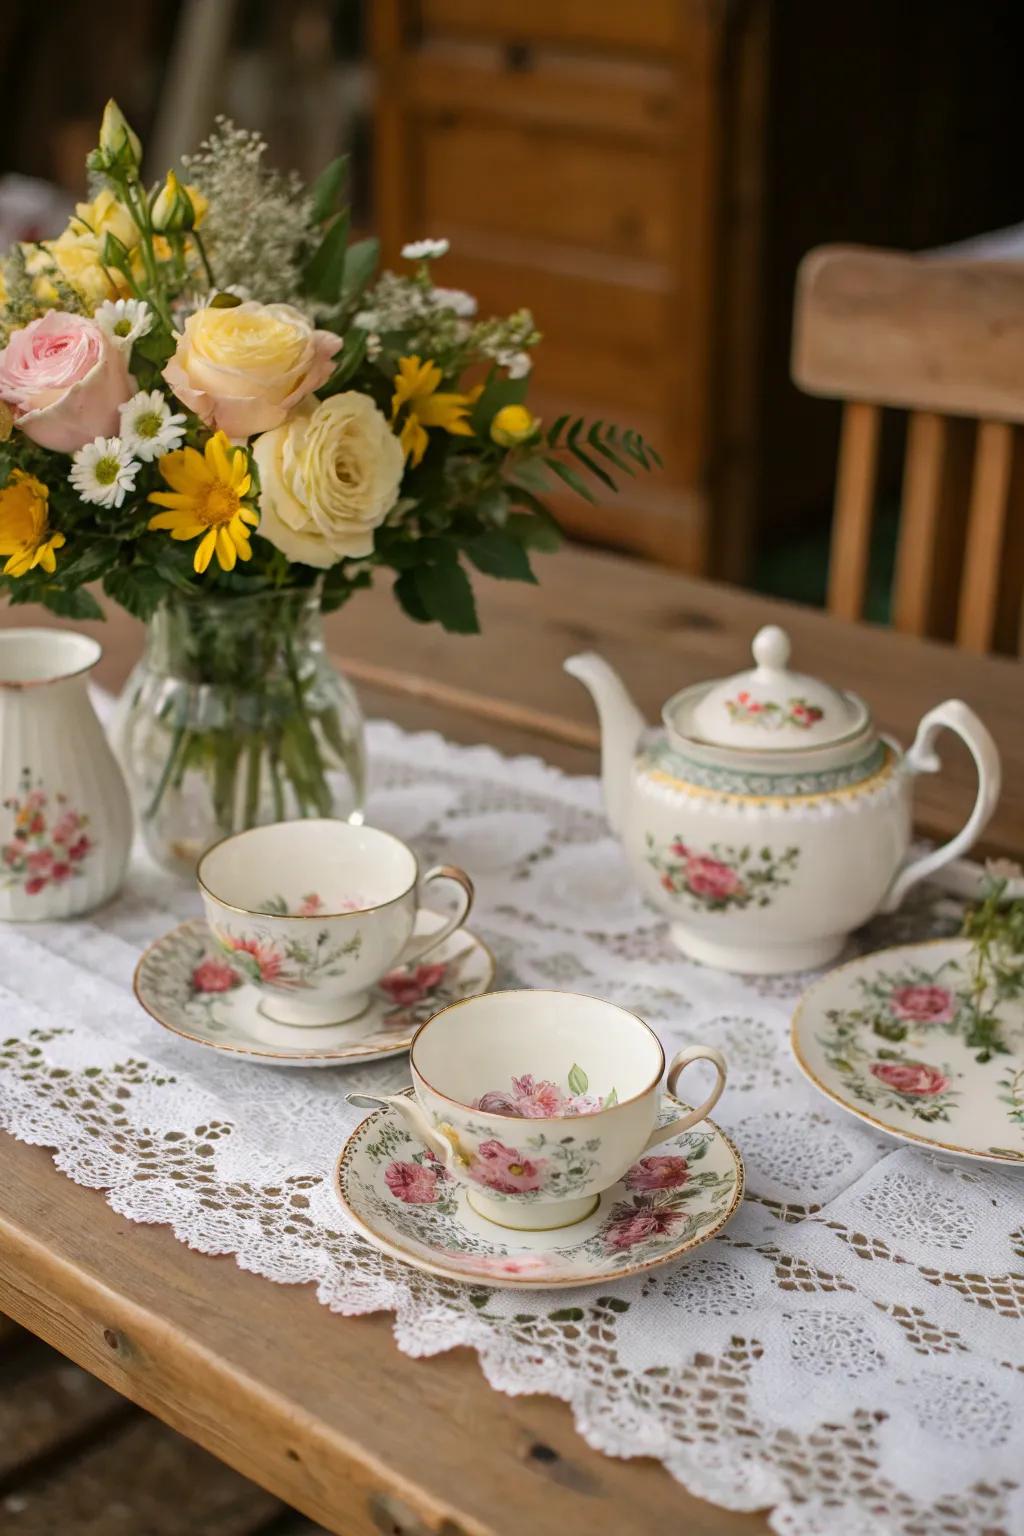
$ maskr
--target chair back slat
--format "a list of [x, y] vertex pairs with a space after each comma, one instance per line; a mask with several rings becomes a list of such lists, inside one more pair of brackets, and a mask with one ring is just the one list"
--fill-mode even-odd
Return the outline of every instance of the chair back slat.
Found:
[[955, 637], [960, 579], [966, 534], [967, 510], [974, 453], [975, 428], [973, 422], [922, 411], [911, 413], [908, 423], [892, 608], [892, 625], [902, 632], [951, 639]]
[[875, 405], [851, 401], [844, 407], [837, 476], [828, 597], [829, 608], [841, 617], [858, 618], [862, 612], [865, 599], [877, 477], [880, 412]]
[[982, 262], [910, 255], [852, 247], [823, 247], [806, 255], [798, 273], [792, 347], [792, 379], [805, 392], [844, 402], [828, 587], [828, 607], [845, 619], [863, 617], [880, 461], [878, 440], [885, 409], [909, 412], [892, 606], [894, 626], [912, 633], [950, 639], [977, 652], [995, 648], [1024, 655], [1024, 262]]
[[966, 649], [981, 653], [988, 651], [994, 639], [1004, 536], [1008, 508], [1014, 444], [1014, 427], [1002, 421], [984, 421], [979, 426], [968, 518], [968, 530], [957, 627], [957, 642]]

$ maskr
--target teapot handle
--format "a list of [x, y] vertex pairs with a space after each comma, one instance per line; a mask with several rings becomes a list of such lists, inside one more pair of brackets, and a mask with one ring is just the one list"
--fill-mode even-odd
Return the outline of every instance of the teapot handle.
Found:
[[944, 727], [954, 731], [967, 745], [978, 771], [978, 791], [972, 811], [962, 829], [948, 842], [904, 866], [898, 871], [879, 908], [882, 913], [895, 911], [911, 887], [968, 850], [978, 838], [994, 812], [1001, 788], [1001, 767], [998, 749], [989, 731], [976, 714], [961, 700], [949, 700], [933, 708], [922, 718], [913, 744], [904, 761], [904, 770], [912, 774], [937, 772], [942, 765], [933, 745], [935, 738]]

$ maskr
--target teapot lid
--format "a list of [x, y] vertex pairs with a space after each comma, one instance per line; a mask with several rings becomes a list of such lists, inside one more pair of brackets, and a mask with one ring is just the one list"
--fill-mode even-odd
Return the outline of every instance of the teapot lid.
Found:
[[759, 630], [751, 646], [756, 667], [724, 679], [684, 690], [666, 704], [663, 718], [671, 731], [688, 741], [718, 747], [767, 753], [787, 753], [839, 744], [853, 737], [859, 738], [870, 723], [867, 707], [860, 699], [805, 674], [788, 670], [791, 642], [784, 629], [771, 624]]

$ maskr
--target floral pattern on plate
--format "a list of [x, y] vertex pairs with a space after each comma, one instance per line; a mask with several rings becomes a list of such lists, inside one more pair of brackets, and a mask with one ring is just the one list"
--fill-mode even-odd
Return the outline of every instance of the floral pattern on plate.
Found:
[[757, 850], [747, 845], [736, 847], [714, 843], [707, 849], [695, 849], [678, 836], [664, 849], [658, 848], [652, 835], [647, 833], [647, 861], [659, 875], [661, 885], [670, 895], [680, 897], [693, 909], [705, 911], [724, 911], [752, 906], [768, 907], [779, 890], [787, 886], [799, 860], [799, 849], [793, 846], [777, 852], [766, 845]]
[[[435, 960], [390, 972], [379, 981], [369, 1009], [359, 1019], [310, 1030], [276, 1023], [260, 1012], [260, 991], [248, 984], [248, 971], [236, 952], [226, 953], [213, 940], [203, 919], [184, 923], [153, 945], [143, 955], [136, 972], [135, 989], [139, 1002], [161, 1025], [200, 1044], [282, 1066], [333, 1066], [349, 1061], [369, 1061], [406, 1051], [418, 1025], [448, 1003], [484, 992], [493, 984], [494, 962], [485, 945], [463, 928], [438, 945]], [[441, 926], [441, 917], [421, 909], [416, 921], [418, 933]]]
[[968, 942], [954, 939], [882, 951], [838, 968], [809, 989], [794, 1017], [791, 1038], [798, 1064], [817, 1086], [847, 1109], [898, 1136], [986, 1160], [1017, 1161], [1024, 1159], [1024, 999], [980, 999], [974, 987]]
[[85, 863], [95, 846], [87, 831], [89, 818], [71, 807], [62, 793], [50, 795], [39, 780], [34, 782], [31, 769], [22, 770], [18, 793], [4, 800], [4, 809], [13, 814], [13, 828], [0, 849], [0, 880], [6, 886], [20, 886], [29, 897], [41, 893], [49, 886], [62, 884], [82, 873]]
[[[459, 1280], [515, 1287], [556, 1287], [595, 1284], [667, 1262], [710, 1238], [723, 1228], [739, 1204], [743, 1185], [743, 1165], [732, 1143], [709, 1121], [663, 1144], [665, 1151], [641, 1158], [612, 1189], [602, 1195], [598, 1209], [586, 1221], [559, 1231], [511, 1233], [490, 1223], [471, 1209], [464, 1187], [449, 1176], [439, 1161], [416, 1141], [391, 1109], [370, 1114], [352, 1135], [339, 1160], [335, 1187], [342, 1204], [359, 1227], [379, 1246], [418, 1267]], [[679, 1103], [666, 1097], [662, 1110], [663, 1122], [678, 1114]]]

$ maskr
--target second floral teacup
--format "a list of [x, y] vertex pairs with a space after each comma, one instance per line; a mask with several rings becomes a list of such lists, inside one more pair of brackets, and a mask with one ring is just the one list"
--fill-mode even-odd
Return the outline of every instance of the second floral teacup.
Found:
[[[436, 866], [420, 878], [416, 857], [403, 841], [381, 830], [327, 819], [276, 823], [229, 836], [205, 853], [196, 872], [209, 926], [218, 943], [262, 995], [261, 1011], [279, 1024], [318, 1026], [354, 1020], [368, 1007], [371, 987], [396, 965], [414, 963], [463, 924], [471, 908], [474, 890], [468, 874], [453, 866]], [[458, 906], [444, 924], [423, 937], [412, 937], [424, 888], [441, 881], [455, 883], [459, 894]]]
[[648, 1149], [698, 1123], [712, 1110], [725, 1085], [726, 1065], [718, 1050], [699, 1044], [677, 1052], [669, 1069], [666, 1086], [673, 1095], [679, 1075], [690, 1062], [705, 1058], [715, 1067], [716, 1085], [702, 1104], [658, 1126], [665, 1055], [657, 1036], [639, 1017], [616, 1005], [585, 995], [537, 989], [489, 993], [451, 1004], [421, 1026], [410, 1049], [414, 1097], [400, 1094], [380, 1099], [357, 1093], [347, 1096], [356, 1106], [391, 1107], [427, 1149], [426, 1154], [466, 1187], [469, 1204], [479, 1215], [509, 1229], [541, 1231], [581, 1222], [597, 1208], [601, 1193], [615, 1184]]

